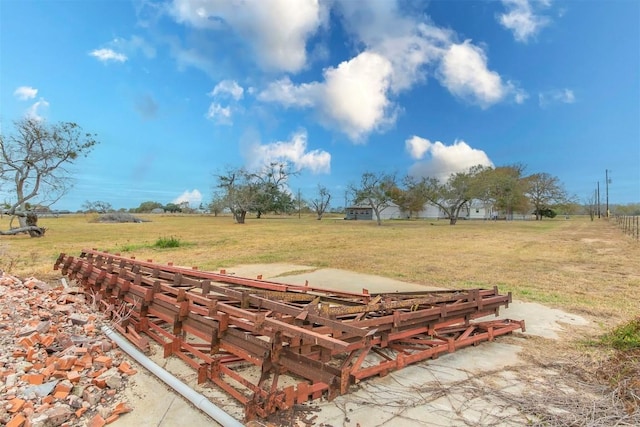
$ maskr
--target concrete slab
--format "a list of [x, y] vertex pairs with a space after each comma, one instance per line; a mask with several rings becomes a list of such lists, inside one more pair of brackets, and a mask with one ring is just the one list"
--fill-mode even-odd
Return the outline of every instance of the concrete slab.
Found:
[[[354, 386], [353, 391], [332, 401], [312, 402], [302, 406], [314, 410], [316, 426], [403, 426], [508, 425], [520, 426], [528, 421], [492, 390], [499, 390], [503, 393], [520, 394], [526, 386], [515, 372], [523, 362], [520, 356], [525, 339], [515, 337], [486, 343], [444, 355], [437, 359], [410, 366], [381, 378], [371, 378]], [[117, 427], [196, 425], [218, 425], [205, 415], [139, 367], [139, 374], [131, 378], [133, 385], [126, 393], [134, 411], [111, 424]], [[305, 281], [314, 286], [356, 291], [366, 288], [370, 293], [435, 290], [435, 288], [369, 275], [333, 269], [319, 269], [309, 266], [282, 264], [245, 265], [225, 269], [228, 273], [243, 277], [261, 277], [287, 283], [304, 285]], [[555, 340], [568, 325], [588, 325], [588, 321], [582, 317], [538, 304], [516, 302], [501, 313], [501, 317], [525, 320], [527, 332], [523, 336], [537, 336]], [[197, 386], [194, 370], [177, 359], [163, 360], [159, 351], [151, 358], [160, 364], [238, 419], [242, 418], [242, 407], [213, 385]]]

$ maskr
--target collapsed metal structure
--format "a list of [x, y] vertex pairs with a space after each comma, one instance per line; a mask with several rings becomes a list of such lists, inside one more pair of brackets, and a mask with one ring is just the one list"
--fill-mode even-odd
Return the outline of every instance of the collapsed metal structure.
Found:
[[326, 396], [329, 400], [348, 392], [350, 386], [363, 379], [377, 375], [381, 376], [410, 364], [431, 358], [520, 329], [524, 331], [524, 321], [505, 320], [471, 321], [497, 312], [511, 302], [511, 294], [500, 295], [497, 288], [485, 289], [372, 294], [367, 291], [353, 292], [302, 285], [293, 285], [264, 280], [239, 277], [221, 272], [217, 273], [138, 260], [95, 250], [83, 250], [79, 258], [61, 254], [53, 267], [83, 285], [103, 310], [114, 318], [114, 327], [143, 351], [149, 348], [148, 336], [162, 345], [165, 357], [175, 355], [197, 370], [199, 383], [212, 381], [244, 405], [247, 420], [290, 408], [295, 404]]

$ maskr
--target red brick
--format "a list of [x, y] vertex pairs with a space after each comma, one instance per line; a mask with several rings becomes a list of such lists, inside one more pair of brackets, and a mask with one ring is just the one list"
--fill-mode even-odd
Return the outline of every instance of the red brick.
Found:
[[105, 424], [109, 424], [115, 421], [119, 418], [119, 415], [117, 414], [112, 414], [112, 415], [108, 417], [105, 421]]
[[106, 386], [106, 381], [103, 379], [98, 378], [94, 378], [91, 383], [102, 389], [104, 389]]
[[99, 356], [94, 359], [94, 363], [98, 364], [107, 368], [110, 368], [112, 364], [112, 360], [110, 357], [102, 355], [103, 356]]
[[106, 423], [104, 419], [98, 414], [96, 414], [89, 422], [86, 427], [102, 427], [107, 424]]
[[69, 371], [67, 374], [67, 379], [73, 383], [77, 383], [81, 379], [81, 375], [76, 371]]
[[19, 411], [23, 408], [23, 407], [25, 403], [25, 400], [18, 398], [14, 398], [9, 401], [10, 405], [11, 403], [11, 407], [8, 412], [15, 413]]
[[80, 365], [85, 369], [90, 368], [93, 366], [93, 359], [91, 355], [87, 353], [88, 354], [83, 354], [78, 360], [75, 364]]
[[55, 370], [52, 375], [55, 378], [65, 378], [66, 376], [66, 372], [64, 371], [59, 370]]
[[55, 371], [55, 366], [52, 362], [51, 364], [47, 365], [41, 372], [45, 377], [46, 378], [50, 377]]
[[12, 355], [14, 358], [25, 357], [27, 353], [25, 350], [21, 349], [15, 349], [12, 354]]
[[40, 343], [46, 348], [46, 347], [50, 347], [54, 342], [55, 340], [55, 336], [50, 334], [41, 337]]
[[49, 403], [45, 403], [36, 408], [35, 412], [37, 413], [41, 413], [51, 408], [51, 404]]
[[129, 370], [131, 369], [131, 365], [128, 362], [124, 361], [123, 362], [122, 361], [118, 367], [118, 370], [123, 373], [125, 373]]
[[72, 387], [67, 384], [63, 383], [56, 384], [56, 386], [53, 393], [55, 398], [60, 400], [64, 399], [68, 396], [72, 389]]
[[131, 407], [130, 407], [124, 402], [119, 402], [115, 407], [113, 411], [114, 414], [122, 414], [127, 413], [132, 411]]
[[69, 394], [69, 392], [65, 391], [57, 391], [59, 392], [54, 392], [53, 397], [56, 399], [60, 400], [64, 400]]
[[43, 384], [44, 380], [44, 375], [40, 374], [27, 374], [22, 377], [22, 380], [27, 382], [32, 385], [39, 385]]
[[100, 369], [92, 372], [88, 374], [89, 377], [94, 378], [98, 377], [99, 376], [108, 370], [106, 369], [108, 368], [102, 368]]
[[23, 426], [26, 420], [26, 419], [23, 415], [19, 414], [16, 414], [6, 425], [6, 427], [19, 427]]
[[56, 369], [59, 370], [68, 371], [72, 369], [77, 360], [77, 356], [71, 355], [66, 355], [60, 358], [59, 358], [57, 362], [56, 363]]

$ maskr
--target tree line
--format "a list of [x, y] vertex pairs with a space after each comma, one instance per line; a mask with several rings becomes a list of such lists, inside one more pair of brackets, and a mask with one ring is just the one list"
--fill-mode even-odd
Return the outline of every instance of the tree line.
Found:
[[[508, 216], [518, 213], [533, 213], [538, 220], [545, 216], [553, 216], [562, 206], [572, 202], [558, 178], [546, 173], [536, 173], [525, 177], [523, 165], [488, 167], [478, 165], [467, 170], [452, 174], [444, 180], [433, 177], [418, 178], [409, 176], [398, 179], [395, 174], [383, 172], [365, 172], [360, 178], [360, 182], [347, 186], [354, 205], [363, 205], [371, 207], [380, 225], [382, 212], [394, 203], [410, 217], [420, 212], [427, 203], [437, 206], [453, 226], [462, 212], [474, 200], [479, 200]], [[26, 117], [14, 122], [14, 132], [6, 136], [0, 132], [0, 191], [14, 193], [15, 201], [0, 206], [0, 214], [11, 215], [10, 229], [0, 234], [28, 233], [33, 237], [44, 236], [45, 229], [37, 225], [37, 206], [44, 209], [59, 200], [70, 188], [70, 174], [68, 168], [78, 159], [89, 154], [98, 142], [95, 135], [84, 131], [78, 124], [71, 122], [48, 123], [40, 119]], [[315, 196], [305, 201], [291, 192], [288, 185], [289, 179], [298, 174], [285, 163], [272, 162], [257, 170], [242, 168], [229, 168], [215, 175], [215, 184], [209, 211], [214, 214], [229, 210], [236, 222], [244, 223], [248, 212], [259, 218], [266, 213], [290, 213], [302, 210], [303, 206], [312, 211], [321, 219], [330, 206], [332, 195], [326, 187], [319, 184]], [[157, 207], [169, 212], [194, 211], [186, 204], [164, 204], [148, 201], [129, 211], [136, 213], [150, 212]], [[110, 203], [101, 201], [87, 201], [83, 206], [85, 211], [102, 213], [114, 211]], [[14, 217], [18, 219], [19, 226], [12, 226]]]
[[[453, 173], [444, 181], [434, 177], [416, 178], [408, 175], [399, 180], [395, 174], [364, 172], [359, 183], [348, 186], [354, 205], [370, 207], [380, 225], [383, 210], [395, 204], [410, 217], [422, 211], [427, 203], [437, 206], [449, 220], [452, 226], [456, 223], [462, 211], [475, 199], [510, 218], [515, 213], [531, 213], [538, 219], [556, 216], [556, 210], [573, 202], [558, 178], [547, 173], [536, 173], [525, 177], [523, 165], [492, 167], [477, 165], [465, 171]], [[286, 185], [291, 174], [285, 163], [271, 163], [258, 172], [250, 172], [242, 168], [228, 169], [225, 173], [216, 175], [216, 189], [212, 204], [229, 210], [237, 223], [244, 223], [247, 213], [252, 212], [259, 218], [262, 213], [293, 211], [295, 202]], [[326, 187], [319, 185], [316, 196], [306, 205], [313, 208], [319, 220], [330, 205], [331, 195]]]

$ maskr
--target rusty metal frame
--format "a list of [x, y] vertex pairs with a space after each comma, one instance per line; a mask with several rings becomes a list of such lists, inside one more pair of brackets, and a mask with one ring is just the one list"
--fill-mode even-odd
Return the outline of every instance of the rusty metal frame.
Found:
[[[148, 350], [150, 338], [162, 345], [165, 357], [176, 356], [197, 370], [199, 383], [210, 380], [244, 405], [247, 420], [290, 408], [295, 404], [325, 396], [330, 399], [348, 392], [350, 386], [359, 381], [377, 375], [382, 376], [408, 365], [519, 330], [525, 331], [524, 321], [507, 320], [472, 321], [495, 313], [511, 302], [511, 294], [499, 294], [497, 287], [490, 289], [415, 292], [372, 295], [366, 290], [354, 292], [303, 285], [293, 285], [226, 274], [224, 270], [217, 273], [138, 260], [95, 250], [83, 250], [78, 258], [61, 253], [54, 266], [71, 279], [75, 279], [92, 292], [100, 307], [108, 313], [125, 304], [129, 315], [114, 326], [142, 350]], [[248, 363], [261, 371], [257, 384], [244, 374]]]

